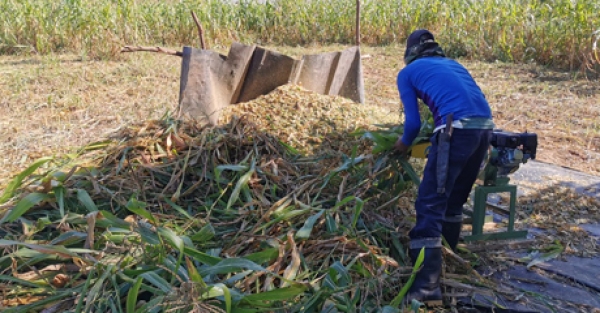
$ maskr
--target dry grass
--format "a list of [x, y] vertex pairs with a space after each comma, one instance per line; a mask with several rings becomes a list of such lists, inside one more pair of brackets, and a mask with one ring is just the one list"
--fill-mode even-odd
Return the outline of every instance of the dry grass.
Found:
[[571, 73], [558, 72], [531, 65], [525, 66], [480, 64], [474, 64], [475, 73], [493, 106], [494, 114], [498, 126], [507, 130], [536, 132], [540, 137], [539, 160], [572, 168], [592, 174], [600, 174], [600, 108], [596, 105], [600, 99], [600, 92], [598, 80], [574, 79]]
[[85, 143], [104, 138], [107, 133], [131, 122], [160, 117], [167, 110], [173, 110], [176, 104], [179, 85], [179, 76], [178, 69], [180, 62], [179, 58], [145, 54], [140, 54], [127, 58], [124, 62], [103, 61], [81, 61], [72, 56], [30, 57], [0, 57], [0, 111], [3, 117], [0, 130], [1, 143], [0, 148], [3, 152], [1, 176], [0, 181], [4, 183], [14, 171], [22, 168], [38, 157], [66, 153]]
[[[134, 121], [160, 117], [166, 112], [175, 108], [178, 101], [180, 58], [148, 53], [127, 54], [119, 61], [86, 61], [72, 55], [28, 56], [0, 56], [0, 113], [4, 117], [0, 122], [0, 148], [3, 153], [0, 172], [0, 187], [11, 177], [37, 157], [67, 153], [86, 143], [104, 138], [110, 132]], [[538, 133], [541, 140], [537, 159], [595, 174], [600, 173], [600, 109], [596, 104], [600, 102], [598, 81], [574, 78], [573, 74], [553, 71], [538, 66], [464, 61], [490, 100], [497, 125], [509, 131], [529, 131]], [[399, 111], [399, 103], [395, 82], [396, 73], [404, 66], [401, 60], [402, 46], [364, 47], [362, 52], [371, 56], [363, 60], [367, 101], [387, 108], [394, 114]], [[295, 56], [318, 51], [339, 50], [340, 46], [302, 48], [278, 47], [273, 49]]]

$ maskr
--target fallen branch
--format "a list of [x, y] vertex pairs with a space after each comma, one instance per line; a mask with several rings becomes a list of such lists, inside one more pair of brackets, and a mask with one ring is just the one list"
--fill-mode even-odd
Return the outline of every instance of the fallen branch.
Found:
[[198, 29], [199, 37], [201, 45], [201, 49], [205, 50], [206, 48], [203, 29], [195, 13], [195, 12], [192, 11], [191, 13], [195, 23]]
[[153, 52], [162, 53], [170, 55], [179, 56], [183, 56], [183, 53], [180, 51], [173, 50], [160, 47], [153, 47], [133, 46], [126, 46], [121, 49], [121, 53], [130, 52], [140, 52], [138, 51]]

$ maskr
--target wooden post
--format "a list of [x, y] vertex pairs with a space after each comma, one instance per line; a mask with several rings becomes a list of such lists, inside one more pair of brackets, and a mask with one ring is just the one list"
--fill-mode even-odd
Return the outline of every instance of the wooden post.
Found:
[[356, 27], [355, 34], [356, 36], [355, 41], [357, 46], [360, 46], [360, 0], [356, 0]]

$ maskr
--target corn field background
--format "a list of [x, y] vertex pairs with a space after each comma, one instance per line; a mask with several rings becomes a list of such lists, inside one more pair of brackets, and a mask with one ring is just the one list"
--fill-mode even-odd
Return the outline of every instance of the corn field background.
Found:
[[[232, 2], [215, 0], [148, 1], [130, 0], [71, 0], [53, 1], [31, 0], [25, 1], [7, 0], [0, 3], [0, 9], [3, 13], [0, 17], [0, 53], [31, 51], [44, 54], [52, 52], [73, 52], [96, 58], [112, 58], [118, 56], [121, 46], [130, 44], [176, 46], [191, 45], [197, 42], [197, 31], [189, 11], [194, 10], [205, 30], [207, 40], [211, 46], [227, 46], [233, 40], [272, 45], [295, 45], [339, 43], [350, 44], [354, 42], [356, 2], [351, 0], [276, 0], [268, 1], [246, 0]], [[369, 0], [361, 3], [361, 40], [363, 44], [376, 45], [402, 43], [410, 32], [417, 28], [428, 28], [434, 31], [452, 57], [462, 56], [479, 59], [518, 62], [534, 62], [575, 70], [599, 60], [595, 45], [600, 29], [600, 2], [593, 0], [457, 0], [449, 1]]]

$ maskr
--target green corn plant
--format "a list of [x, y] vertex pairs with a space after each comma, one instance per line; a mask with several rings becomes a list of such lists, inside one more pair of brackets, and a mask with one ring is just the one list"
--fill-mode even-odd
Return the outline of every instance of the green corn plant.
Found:
[[[213, 0], [208, 1], [188, 0], [173, 2], [123, 0], [119, 1], [86, 0], [50, 2], [39, 0], [11, 0], [0, 3], [0, 9], [5, 13], [0, 21], [3, 31], [0, 35], [0, 53], [16, 53], [30, 46], [39, 53], [61, 52], [66, 51], [94, 58], [116, 58], [122, 45], [164, 45], [168, 46], [197, 45], [196, 30], [189, 11], [194, 10], [205, 29], [206, 38], [211, 46], [226, 45], [233, 40], [273, 45], [291, 45], [315, 43], [329, 43], [350, 44], [354, 41], [355, 8], [346, 1], [305, 0], [299, 1], [286, 0], [270, 1], [264, 4], [256, 0], [234, 2]], [[383, 0], [362, 2], [361, 32], [364, 43], [377, 45], [404, 42], [409, 33], [416, 28], [430, 28], [435, 32], [450, 56], [465, 56], [486, 60], [496, 59], [503, 61], [528, 62], [532, 59], [540, 63], [577, 69], [592, 50], [590, 39], [600, 23], [598, 12], [600, 5], [596, 0], [571, 1], [567, 0], [539, 1], [535, 0], [431, 1], [425, 2]]]

